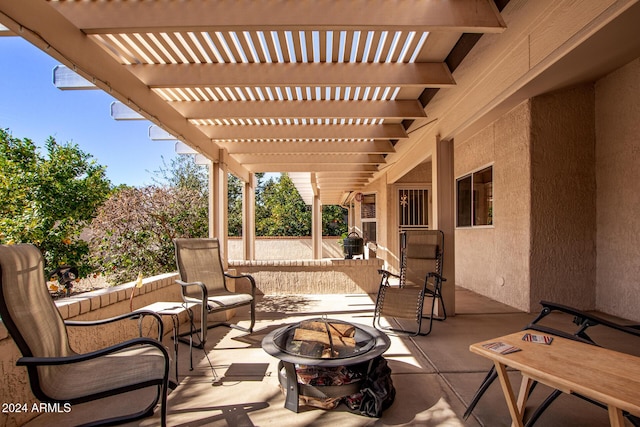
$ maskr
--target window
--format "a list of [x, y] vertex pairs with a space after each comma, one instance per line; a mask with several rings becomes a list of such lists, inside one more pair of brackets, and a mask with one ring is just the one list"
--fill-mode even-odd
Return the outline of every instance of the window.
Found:
[[376, 242], [377, 237], [376, 232], [377, 221], [376, 220], [376, 194], [365, 194], [362, 196], [361, 207], [361, 215], [363, 236], [364, 242]]
[[492, 173], [493, 167], [491, 166], [465, 176], [456, 180], [457, 206], [457, 227], [463, 227], [484, 226], [493, 224], [493, 206]]

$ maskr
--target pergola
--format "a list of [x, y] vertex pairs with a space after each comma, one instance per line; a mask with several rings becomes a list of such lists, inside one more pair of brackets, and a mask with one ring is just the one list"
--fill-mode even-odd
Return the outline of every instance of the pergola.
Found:
[[451, 73], [482, 33], [500, 33], [506, 28], [495, 3], [488, 0], [431, 1], [407, 0], [400, 2], [380, 0], [362, 1], [306, 0], [292, 2], [240, 0], [200, 1], [103, 1], [55, 0], [47, 1], [0, 1], [0, 24], [38, 46], [87, 81], [79, 82], [65, 74], [58, 75], [61, 88], [99, 87], [120, 101], [125, 110], [147, 119], [210, 160], [215, 167], [232, 173], [251, 186], [255, 172], [288, 172], [309, 204], [339, 204], [377, 177], [381, 171], [405, 155], [412, 145], [412, 134], [433, 120], [424, 110], [435, 92], [456, 85]]
[[[461, 144], [525, 100], [585, 82], [593, 82], [637, 57], [640, 48], [636, 32], [640, 9], [638, 0], [529, 1], [525, 0], [364, 0], [345, 1], [323, 0], [278, 1], [256, 0], [183, 1], [101, 0], [0, 0], [0, 33], [21, 36], [61, 62], [80, 82], [61, 71], [60, 88], [101, 88], [119, 101], [113, 107], [114, 116], [149, 119], [154, 125], [151, 132], [174, 138], [185, 148], [200, 153], [211, 165], [211, 235], [226, 237], [226, 180], [229, 172], [244, 181], [244, 258], [253, 259], [255, 172], [287, 172], [313, 210], [314, 258], [321, 257], [321, 205], [349, 203], [357, 192], [378, 192], [381, 217], [377, 225], [380, 245], [392, 257], [398, 246], [393, 186], [423, 164], [433, 204], [429, 225], [444, 231], [448, 242], [455, 243], [454, 141]], [[454, 277], [454, 250], [445, 261], [445, 276]], [[509, 193], [509, 204], [518, 197]]]

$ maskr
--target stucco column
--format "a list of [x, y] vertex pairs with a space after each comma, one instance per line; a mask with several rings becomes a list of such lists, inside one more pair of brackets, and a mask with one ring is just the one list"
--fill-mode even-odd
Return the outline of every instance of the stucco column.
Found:
[[227, 192], [228, 178], [228, 172], [226, 160], [227, 155], [226, 150], [221, 149], [218, 163], [212, 163], [210, 177], [210, 205], [209, 210], [210, 214], [209, 223], [209, 233], [210, 237], [218, 237], [222, 253], [222, 257], [225, 268], [228, 252], [228, 241], [227, 237], [228, 233], [228, 196]]
[[255, 195], [256, 181], [255, 174], [250, 173], [248, 182], [245, 182], [243, 188], [243, 200], [242, 213], [243, 215], [242, 230], [243, 256], [245, 260], [255, 260]]
[[444, 234], [444, 256], [443, 275], [447, 280], [443, 285], [443, 299], [447, 315], [455, 315], [455, 226], [454, 193], [454, 156], [453, 141], [443, 141], [438, 138], [432, 162], [432, 178], [434, 229], [440, 229]]
[[313, 259], [322, 259], [322, 206], [319, 195], [314, 195], [312, 203], [312, 237]]

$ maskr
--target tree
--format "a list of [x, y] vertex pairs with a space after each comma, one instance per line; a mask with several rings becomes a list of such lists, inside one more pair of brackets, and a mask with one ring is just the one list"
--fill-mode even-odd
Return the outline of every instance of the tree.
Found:
[[311, 232], [311, 208], [306, 205], [292, 181], [287, 175], [283, 173], [277, 181], [272, 179], [266, 182], [257, 200], [258, 206], [256, 210], [256, 234], [260, 236], [309, 236]]
[[347, 224], [347, 209], [337, 205], [324, 205], [322, 208], [323, 236], [340, 236], [347, 232], [348, 229]]
[[31, 243], [38, 247], [43, 254], [47, 272], [61, 265], [72, 265], [78, 267], [81, 278], [89, 273], [88, 245], [79, 235], [95, 215], [98, 207], [107, 199], [112, 185], [105, 175], [105, 167], [98, 165], [92, 157], [71, 143], [59, 144], [51, 137], [45, 142], [46, 156], [41, 156], [35, 144], [29, 138], [19, 139], [14, 137], [6, 130], [0, 129], [0, 243]]
[[97, 271], [102, 272], [113, 284], [134, 280], [139, 273], [148, 276], [175, 270], [175, 262], [173, 238], [206, 237], [208, 224], [206, 199], [198, 191], [182, 187], [164, 187], [150, 186], [142, 188], [129, 188], [119, 191], [106, 201], [91, 224], [91, 253], [94, 258]]
[[208, 171], [206, 167], [195, 162], [195, 157], [191, 155], [180, 155], [172, 159], [168, 165], [166, 161], [162, 156], [162, 166], [156, 171], [154, 171], [154, 182], [161, 187], [167, 186], [172, 187], [185, 188], [196, 191], [204, 197], [208, 197]]
[[241, 180], [234, 175], [230, 174], [228, 176], [228, 236], [242, 236], [243, 214], [243, 184]]

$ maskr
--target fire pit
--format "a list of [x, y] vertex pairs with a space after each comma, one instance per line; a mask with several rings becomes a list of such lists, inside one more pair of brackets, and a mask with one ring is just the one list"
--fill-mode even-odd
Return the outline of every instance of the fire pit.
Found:
[[390, 341], [387, 335], [371, 327], [359, 324], [353, 324], [334, 319], [316, 318], [285, 326], [269, 333], [262, 341], [262, 347], [266, 352], [280, 360], [278, 368], [280, 382], [286, 394], [284, 407], [298, 413], [300, 395], [318, 398], [334, 398], [348, 396], [358, 392], [360, 384], [358, 377], [351, 382], [340, 385], [315, 385], [300, 383], [298, 379], [304, 369], [306, 373], [309, 368], [324, 368], [328, 370], [354, 366], [367, 362], [385, 352], [390, 347]]

